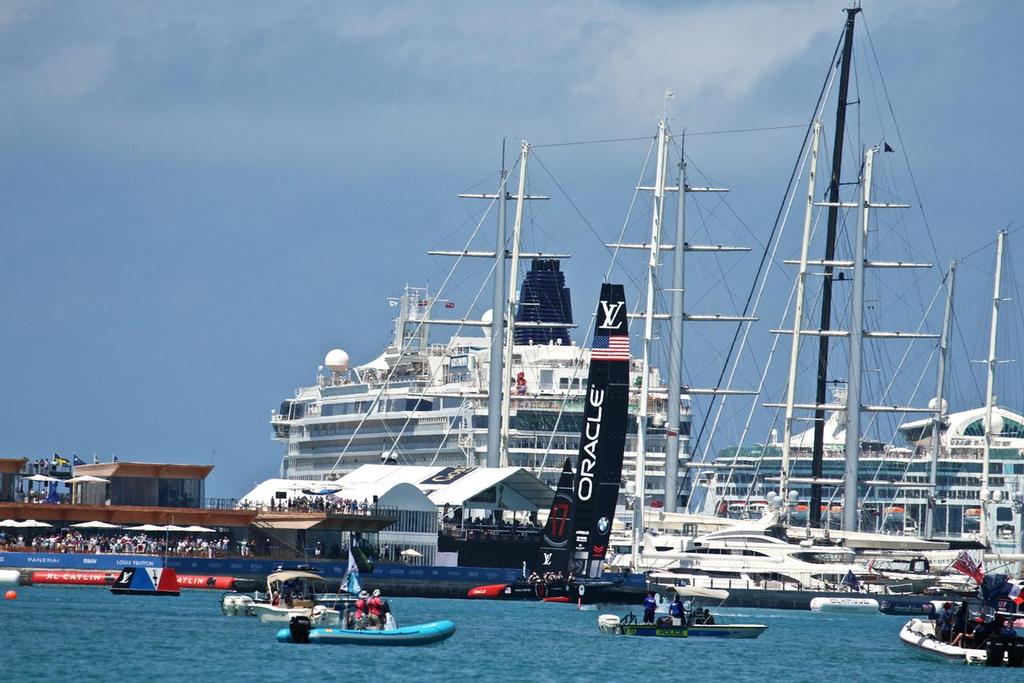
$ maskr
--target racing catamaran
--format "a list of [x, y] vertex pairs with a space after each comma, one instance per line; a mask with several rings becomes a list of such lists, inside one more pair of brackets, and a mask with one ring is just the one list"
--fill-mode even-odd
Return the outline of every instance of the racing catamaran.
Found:
[[608, 550], [610, 533], [620, 485], [628, 410], [630, 345], [623, 285], [603, 283], [597, 311], [578, 456], [574, 472], [570, 460], [566, 459], [540, 543], [531, 575], [518, 582], [475, 587], [467, 593], [470, 598], [539, 599], [549, 601], [567, 602], [621, 582], [602, 580], [603, 562]]

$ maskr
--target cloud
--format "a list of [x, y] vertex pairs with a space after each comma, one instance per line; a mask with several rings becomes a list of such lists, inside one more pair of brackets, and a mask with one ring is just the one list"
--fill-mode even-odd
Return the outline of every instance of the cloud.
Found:
[[[649, 113], [660, 109], [663, 90], [674, 90], [677, 106], [699, 111], [707, 119], [742, 111], [745, 120], [756, 118], [757, 103], [749, 100], [767, 80], [798, 60], [821, 35], [838, 35], [842, 14], [833, 3], [786, 0], [653, 6], [602, 0], [581, 7], [574, 3], [522, 3], [513, 11], [499, 4], [431, 3], [192, 3], [30, 4], [0, 13], [0, 79], [8, 85], [6, 129], [37, 132], [44, 140], [55, 130], [74, 145], [102, 145], [103, 154], [139, 154], [167, 158], [324, 161], [351, 154], [366, 156], [370, 145], [389, 138], [392, 146], [415, 150], [427, 141], [508, 132], [534, 137], [577, 126], [597, 130], [641, 129]], [[61, 105], [75, 101], [74, 111]]]

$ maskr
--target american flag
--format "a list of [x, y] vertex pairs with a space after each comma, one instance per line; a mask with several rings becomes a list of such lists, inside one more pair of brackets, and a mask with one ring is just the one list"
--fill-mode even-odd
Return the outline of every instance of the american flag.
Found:
[[952, 564], [952, 567], [958, 571], [972, 578], [980, 585], [985, 576], [983, 567], [976, 561], [971, 556], [967, 551], [963, 551]]
[[592, 348], [591, 359], [596, 360], [630, 361], [630, 343], [628, 335], [595, 335]]

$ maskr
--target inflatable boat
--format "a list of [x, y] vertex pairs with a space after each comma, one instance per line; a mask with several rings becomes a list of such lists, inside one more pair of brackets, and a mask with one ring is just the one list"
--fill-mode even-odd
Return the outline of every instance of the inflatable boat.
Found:
[[911, 619], [902, 628], [900, 632], [900, 638], [903, 643], [918, 653], [932, 659], [971, 664], [984, 664], [987, 657], [986, 649], [973, 649], [957, 647], [941, 641], [935, 637], [934, 624], [931, 620]]
[[378, 646], [407, 646], [426, 645], [443, 641], [452, 636], [456, 630], [453, 621], [445, 620], [402, 627], [391, 630], [355, 630], [327, 627], [311, 628], [309, 622], [303, 618], [292, 619], [288, 628], [279, 630], [276, 637], [279, 642], [290, 643], [373, 645]]

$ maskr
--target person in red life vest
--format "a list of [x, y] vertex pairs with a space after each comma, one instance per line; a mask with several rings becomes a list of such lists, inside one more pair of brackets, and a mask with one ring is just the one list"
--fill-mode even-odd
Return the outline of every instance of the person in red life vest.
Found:
[[384, 602], [381, 596], [381, 591], [378, 589], [374, 589], [373, 596], [368, 602], [369, 620], [370, 628], [382, 629], [384, 624]]
[[525, 395], [527, 390], [527, 383], [524, 372], [518, 372], [516, 380], [516, 391], [518, 395]]
[[355, 604], [356, 608], [355, 615], [355, 623], [354, 625], [356, 629], [364, 629], [366, 626], [366, 621], [369, 609], [369, 594], [366, 590], [359, 592], [359, 596]]

